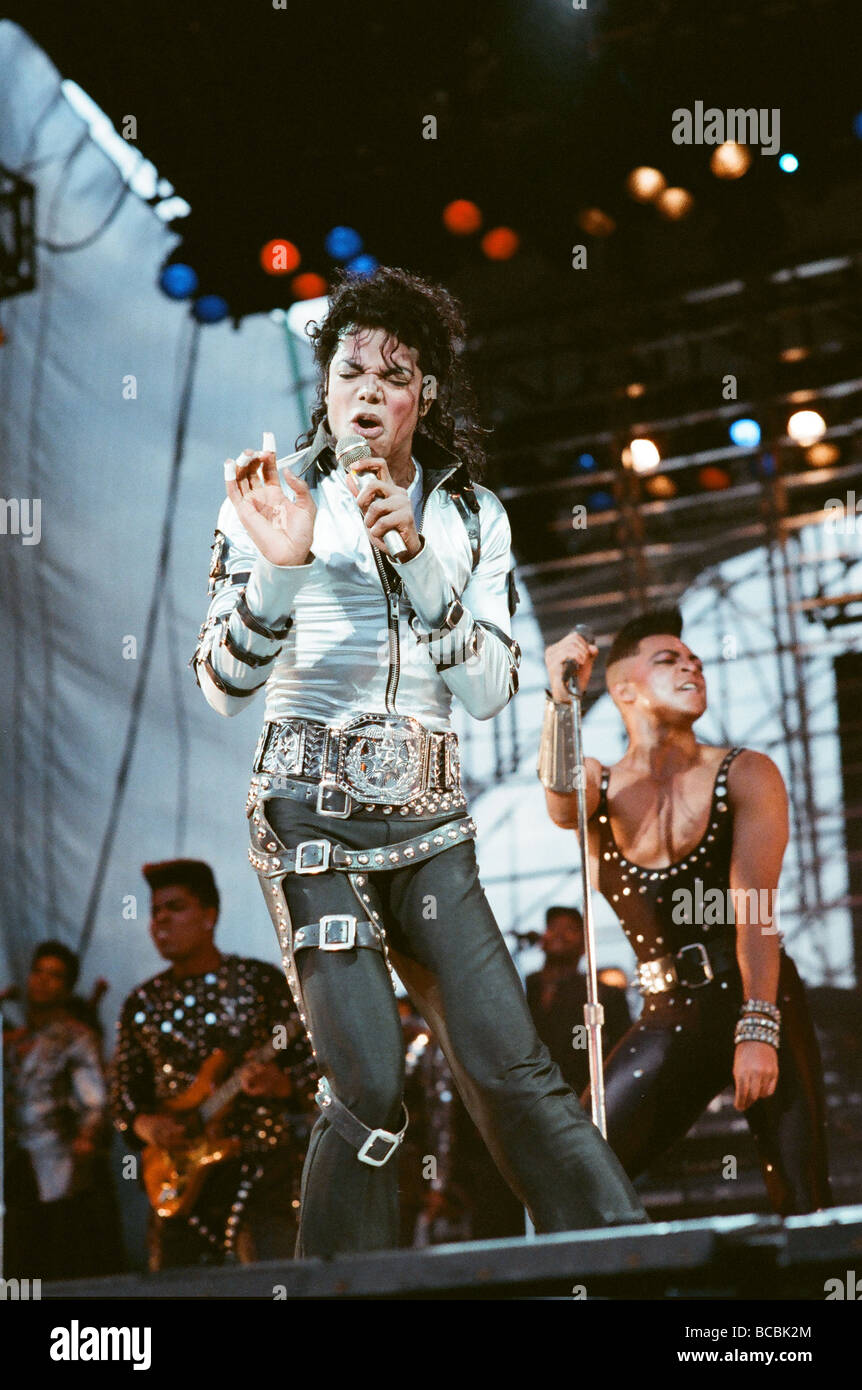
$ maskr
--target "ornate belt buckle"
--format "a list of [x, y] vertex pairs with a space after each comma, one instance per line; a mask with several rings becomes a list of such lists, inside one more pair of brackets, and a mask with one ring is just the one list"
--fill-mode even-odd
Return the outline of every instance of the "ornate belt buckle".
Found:
[[395, 805], [406, 804], [428, 788], [431, 742], [428, 732], [420, 722], [411, 716], [394, 716], [383, 714], [370, 714], [356, 717], [342, 727], [339, 745], [337, 782], [365, 802]]
[[328, 871], [330, 861], [331, 843], [326, 840], [316, 840], [298, 843], [295, 853], [295, 871], [297, 875], [307, 875], [320, 873]]
[[270, 722], [265, 728], [268, 732], [268, 736], [259, 751], [260, 767], [255, 766], [255, 772], [260, 770], [279, 775], [302, 775], [305, 745], [305, 725], [298, 721], [284, 721], [282, 722]]

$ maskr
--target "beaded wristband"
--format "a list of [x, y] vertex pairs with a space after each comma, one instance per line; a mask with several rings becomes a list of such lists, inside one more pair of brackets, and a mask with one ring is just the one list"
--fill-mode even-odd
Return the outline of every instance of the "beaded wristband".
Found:
[[778, 1024], [781, 1022], [781, 1012], [778, 1006], [767, 1001], [753, 999], [744, 1001], [741, 1011], [741, 1015], [762, 1015]]
[[756, 1041], [765, 1043], [778, 1050], [779, 1044], [779, 1031], [777, 1027], [770, 1027], [758, 1025], [747, 1021], [737, 1024], [734, 1036], [734, 1044], [749, 1041]]

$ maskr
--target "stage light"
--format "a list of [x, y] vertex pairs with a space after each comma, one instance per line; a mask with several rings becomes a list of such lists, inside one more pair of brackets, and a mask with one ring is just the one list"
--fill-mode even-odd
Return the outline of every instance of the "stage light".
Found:
[[288, 329], [300, 340], [307, 342], [308, 338], [307, 329], [311, 324], [317, 325], [325, 317], [328, 306], [328, 300], [326, 295], [314, 298], [302, 299], [290, 306], [286, 312], [285, 317]]
[[810, 446], [806, 452], [806, 460], [812, 467], [827, 467], [837, 463], [840, 457], [840, 448], [830, 441], [823, 440]]
[[780, 156], [778, 162], [780, 168], [783, 172], [788, 173], [796, 172], [799, 166], [798, 158], [793, 154], [788, 152]]
[[727, 141], [717, 147], [713, 152], [710, 159], [710, 167], [713, 174], [718, 178], [726, 180], [734, 180], [744, 176], [751, 164], [751, 154], [746, 147], [734, 141]]
[[469, 200], [460, 199], [450, 202], [443, 210], [443, 221], [448, 231], [455, 235], [464, 236], [472, 234], [479, 230], [482, 224], [482, 214], [477, 205]]
[[638, 438], [631, 441], [622, 452], [622, 463], [637, 473], [642, 474], [651, 472], [658, 467], [661, 459], [659, 450], [653, 441], [647, 438]]
[[265, 272], [272, 275], [288, 274], [296, 270], [301, 260], [301, 255], [297, 247], [292, 243], [283, 239], [275, 239], [267, 243], [260, 252], [260, 262]]
[[379, 261], [369, 253], [363, 253], [350, 259], [346, 265], [346, 269], [349, 274], [357, 278], [367, 278], [373, 275], [379, 266]]
[[671, 498], [677, 494], [677, 487], [674, 481], [666, 474], [656, 474], [645, 479], [644, 483], [645, 489], [652, 497], [663, 500]]
[[743, 418], [732, 423], [729, 432], [732, 442], [740, 448], [753, 448], [759, 445], [761, 438], [761, 430], [757, 421], [749, 418]]
[[581, 453], [577, 459], [577, 465], [580, 470], [585, 471], [592, 471], [596, 469], [597, 465], [595, 457], [588, 453]]
[[713, 465], [709, 465], [699, 469], [698, 479], [702, 488], [707, 491], [714, 491], [723, 490], [729, 487], [732, 481], [730, 475], [725, 469]]
[[663, 190], [656, 200], [656, 205], [661, 215], [667, 220], [681, 220], [691, 211], [694, 201], [693, 196], [686, 189], [679, 187], [670, 187]]
[[650, 166], [639, 166], [631, 171], [626, 181], [626, 187], [629, 194], [634, 200], [643, 203], [653, 202], [666, 186], [666, 177], [657, 169]]
[[347, 261], [355, 257], [362, 251], [363, 241], [359, 233], [351, 227], [341, 225], [333, 228], [327, 233], [325, 240], [325, 248], [327, 252], [334, 260], [342, 262]]
[[632, 399], [636, 399], [641, 397], [645, 394], [646, 388], [643, 383], [630, 383], [625, 389], [625, 394]]
[[820, 439], [825, 432], [827, 426], [822, 416], [816, 411], [805, 410], [796, 412], [789, 417], [787, 424], [787, 434], [796, 443], [804, 447], [811, 445]]
[[504, 226], [500, 226], [489, 231], [482, 238], [481, 243], [482, 251], [488, 259], [496, 261], [505, 261], [511, 259], [519, 249], [520, 239], [512, 229]]
[[190, 297], [196, 293], [199, 282], [197, 273], [192, 267], [186, 264], [177, 262], [164, 267], [159, 278], [160, 287], [167, 296], [173, 299], [180, 300]]
[[613, 218], [598, 208], [588, 208], [581, 211], [578, 216], [578, 221], [582, 230], [591, 236], [603, 237], [612, 235], [616, 228], [616, 224]]
[[587, 499], [587, 504], [588, 510], [597, 512], [610, 510], [614, 508], [615, 503], [612, 494], [604, 490], [600, 490], [590, 494]]
[[193, 313], [198, 321], [205, 324], [214, 324], [222, 321], [228, 317], [230, 310], [227, 301], [219, 295], [210, 294], [202, 296], [194, 302]]
[[792, 363], [803, 360], [809, 356], [809, 348], [801, 346], [793, 346], [783, 349], [780, 353], [780, 360], [787, 363]]
[[862, 139], [862, 110], [855, 115], [853, 122], [853, 130], [858, 139]]
[[294, 277], [291, 283], [291, 289], [298, 300], [308, 300], [318, 298], [325, 295], [328, 287], [325, 279], [319, 274], [312, 272], [304, 272]]

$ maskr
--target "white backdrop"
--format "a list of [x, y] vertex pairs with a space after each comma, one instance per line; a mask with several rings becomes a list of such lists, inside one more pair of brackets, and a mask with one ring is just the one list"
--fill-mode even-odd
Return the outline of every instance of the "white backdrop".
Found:
[[[21, 980], [33, 945], [48, 935], [78, 944], [130, 719], [163, 526], [181, 391], [193, 332], [188, 306], [167, 300], [157, 286], [158, 271], [176, 239], [144, 201], [128, 191], [106, 229], [78, 251], [39, 249], [37, 291], [0, 304], [6, 343], [0, 349], [0, 497], [41, 503], [41, 541], [27, 546], [22, 535], [0, 534], [0, 694], [2, 838], [0, 984]], [[214, 864], [223, 899], [220, 946], [277, 962], [274, 933], [246, 855], [245, 793], [263, 705], [229, 721], [209, 710], [187, 666], [205, 610], [210, 540], [223, 490], [222, 459], [259, 442], [262, 428], [274, 429], [280, 453], [289, 452], [302, 425], [288, 378], [282, 328], [260, 315], [244, 321], [238, 333], [229, 323], [203, 327], [177, 498], [170, 569], [160, 576], [162, 602], [137, 742], [82, 978], [85, 987], [100, 973], [112, 983], [102, 1016], [112, 1025], [124, 993], [162, 966], [147, 931], [148, 891], [139, 871], [143, 861], [185, 855], [206, 858]], [[103, 224], [122, 192], [122, 177], [60, 92], [61, 75], [28, 36], [10, 22], [0, 22], [0, 164], [36, 183], [38, 237], [56, 246], [80, 242]], [[123, 919], [123, 899], [137, 897], [137, 920]], [[137, 639], [137, 658], [124, 659], [124, 638]], [[136, 399], [124, 399], [124, 378], [135, 377]]]

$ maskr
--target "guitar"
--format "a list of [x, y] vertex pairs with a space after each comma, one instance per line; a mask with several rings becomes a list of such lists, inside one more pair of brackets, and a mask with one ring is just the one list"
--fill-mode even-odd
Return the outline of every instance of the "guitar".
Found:
[[142, 1154], [143, 1183], [149, 1202], [158, 1216], [169, 1219], [188, 1215], [195, 1205], [209, 1169], [240, 1154], [242, 1138], [223, 1134], [223, 1120], [242, 1087], [242, 1069], [251, 1061], [266, 1063], [303, 1032], [301, 1024], [295, 1021], [280, 1028], [282, 1039], [277, 1049], [271, 1040], [223, 1080], [231, 1059], [219, 1048], [203, 1064], [195, 1079], [185, 1092], [164, 1102], [162, 1111], [186, 1123], [187, 1137], [181, 1144], [170, 1149], [151, 1144], [145, 1147]]

